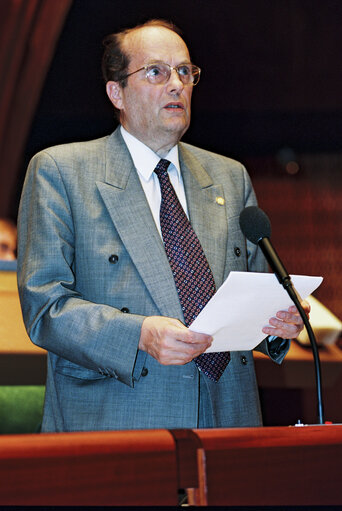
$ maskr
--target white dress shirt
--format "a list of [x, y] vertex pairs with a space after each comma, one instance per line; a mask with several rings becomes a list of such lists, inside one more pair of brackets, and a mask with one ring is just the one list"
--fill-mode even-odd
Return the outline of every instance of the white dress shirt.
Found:
[[[157, 176], [153, 171], [161, 158], [147, 146], [140, 141], [135, 137], [129, 133], [121, 126], [121, 133], [133, 160], [136, 169], [154, 219], [155, 223], [161, 236], [160, 220], [159, 215], [160, 211], [161, 195], [159, 181]], [[176, 144], [164, 158], [172, 162], [168, 168], [170, 180], [180, 202], [188, 217], [188, 213], [186, 199], [183, 181], [180, 169], [178, 154], [178, 147]]]

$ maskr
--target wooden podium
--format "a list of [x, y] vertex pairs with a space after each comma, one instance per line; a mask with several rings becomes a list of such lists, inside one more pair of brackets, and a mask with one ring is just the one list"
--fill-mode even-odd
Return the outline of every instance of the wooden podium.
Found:
[[227, 506], [332, 505], [342, 504], [341, 477], [342, 445], [342, 426], [338, 425], [234, 429], [190, 430], [156, 430], [23, 435], [9, 435], [0, 437], [0, 505], [149, 505], [177, 505], [179, 488], [188, 489], [189, 504], [204, 506], [222, 505]]
[[236, 429], [196, 430], [205, 454], [202, 464], [202, 470], [206, 476], [206, 496], [197, 492], [196, 504], [243, 506], [298, 505], [333, 505], [342, 504], [341, 475], [342, 453], [342, 426], [326, 425], [322, 426], [310, 426]]
[[0, 505], [39, 506], [73, 506], [176, 505], [177, 501], [177, 470], [175, 444], [172, 435], [166, 430], [150, 430], [144, 431], [73, 433], [20, 435], [5, 435], [0, 438]]

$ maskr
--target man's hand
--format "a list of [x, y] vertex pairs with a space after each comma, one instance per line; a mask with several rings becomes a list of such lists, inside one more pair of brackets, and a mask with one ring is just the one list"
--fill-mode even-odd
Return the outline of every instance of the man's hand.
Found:
[[184, 365], [205, 351], [211, 344], [213, 339], [210, 335], [193, 332], [183, 325], [179, 320], [161, 316], [150, 316], [145, 318], [142, 324], [139, 346], [140, 349], [148, 353], [163, 365]]
[[[290, 306], [287, 311], [281, 311], [277, 312], [276, 317], [270, 318], [268, 326], [262, 329], [263, 333], [287, 339], [295, 339], [299, 334], [302, 330], [304, 326], [303, 322], [296, 307], [294, 306]], [[301, 303], [302, 306], [307, 315], [309, 315], [310, 309], [309, 303], [304, 300]]]

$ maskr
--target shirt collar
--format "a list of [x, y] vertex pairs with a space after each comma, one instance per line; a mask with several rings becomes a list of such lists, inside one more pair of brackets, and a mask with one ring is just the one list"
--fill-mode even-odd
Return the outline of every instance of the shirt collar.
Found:
[[[131, 134], [121, 125], [121, 133], [130, 153], [137, 171], [141, 174], [143, 178], [147, 181], [149, 180], [157, 164], [161, 158], [147, 146]], [[174, 145], [165, 158], [171, 162], [177, 171], [179, 180], [180, 178], [180, 168], [178, 150], [178, 145]]]

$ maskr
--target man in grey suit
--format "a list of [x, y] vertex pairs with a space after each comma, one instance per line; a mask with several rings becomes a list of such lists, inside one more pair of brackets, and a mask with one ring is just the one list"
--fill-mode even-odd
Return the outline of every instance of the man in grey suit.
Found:
[[[199, 78], [200, 70], [192, 64], [187, 47], [175, 28], [162, 21], [154, 21], [106, 38], [103, 64], [107, 95], [119, 114], [121, 126], [110, 136], [97, 140], [54, 147], [41, 152], [31, 160], [24, 186], [19, 213], [19, 289], [25, 325], [32, 341], [48, 350], [48, 370], [42, 431], [258, 426], [262, 424], [252, 352], [232, 352], [230, 361], [219, 380], [214, 382], [199, 369], [194, 361], [211, 345], [212, 337], [192, 331], [184, 324], [184, 316], [173, 274], [164, 247], [159, 216], [161, 193], [157, 175], [153, 171], [160, 159], [171, 161], [168, 172], [173, 187], [205, 254], [217, 288], [222, 284], [231, 270], [266, 271], [265, 263], [257, 248], [246, 241], [239, 228], [239, 215], [243, 208], [257, 202], [246, 170], [239, 162], [179, 142], [189, 125], [192, 90]], [[290, 338], [296, 337], [302, 328], [302, 321], [294, 307], [286, 311], [280, 311], [263, 330], [266, 339], [257, 347], [280, 364], [288, 350]]]

